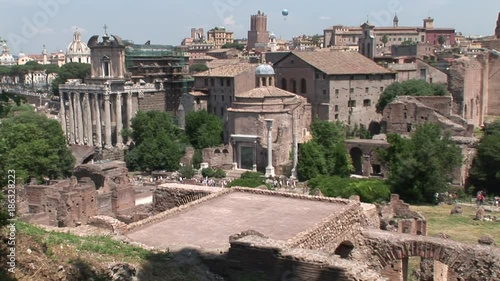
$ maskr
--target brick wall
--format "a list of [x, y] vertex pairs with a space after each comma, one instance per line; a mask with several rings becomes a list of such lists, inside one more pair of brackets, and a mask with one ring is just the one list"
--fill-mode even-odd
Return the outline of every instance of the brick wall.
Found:
[[199, 190], [193, 190], [174, 188], [157, 188], [153, 193], [153, 212], [162, 212], [181, 206], [200, 199], [212, 193], [208, 192]]
[[143, 98], [139, 98], [139, 110], [142, 111], [150, 111], [154, 110], [159, 111], [165, 111], [166, 109], [166, 94], [162, 92], [150, 93], [152, 92], [146, 92], [148, 93], [144, 93], [144, 97]]

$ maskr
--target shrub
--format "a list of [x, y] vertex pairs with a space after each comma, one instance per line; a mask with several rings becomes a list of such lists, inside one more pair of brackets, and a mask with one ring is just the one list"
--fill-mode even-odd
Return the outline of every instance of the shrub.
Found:
[[226, 172], [223, 170], [219, 168], [215, 171], [214, 176], [216, 178], [221, 179], [226, 177]]
[[246, 172], [241, 175], [240, 179], [233, 180], [229, 185], [228, 183], [228, 187], [233, 187], [237, 186], [244, 187], [255, 188], [263, 185], [270, 189], [272, 187], [264, 181], [266, 181], [266, 180], [263, 174], [256, 172]]
[[265, 182], [265, 178], [263, 174], [258, 172], [252, 172], [248, 171], [243, 173], [240, 178], [243, 179], [253, 179], [262, 180], [260, 181]]
[[215, 171], [213, 169], [209, 168], [203, 168], [201, 172], [203, 177], [207, 177], [211, 178], [214, 177], [215, 173]]
[[308, 183], [312, 193], [319, 188], [325, 197], [337, 197], [348, 198], [354, 195], [359, 195], [362, 202], [372, 203], [382, 201], [389, 199], [391, 193], [388, 185], [383, 180], [371, 179], [357, 179], [343, 178], [335, 176], [330, 177], [328, 176], [322, 176], [311, 179]]
[[193, 178], [196, 172], [191, 166], [182, 166], [179, 170], [179, 172], [183, 178], [189, 179]]

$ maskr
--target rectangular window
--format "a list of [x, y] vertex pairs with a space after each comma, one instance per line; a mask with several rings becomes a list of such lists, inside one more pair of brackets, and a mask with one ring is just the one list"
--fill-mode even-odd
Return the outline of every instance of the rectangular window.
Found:
[[354, 93], [354, 88], [350, 88], [350, 92], [351, 94]]
[[226, 86], [230, 87], [231, 85], [231, 79], [228, 78], [226, 81]]
[[369, 99], [365, 99], [363, 102], [363, 106], [366, 107], [370, 107], [371, 105], [371, 100]]
[[338, 120], [339, 118], [339, 114], [335, 114], [335, 120]]
[[411, 123], [407, 123], [407, 131], [408, 133], [412, 131], [412, 124]]
[[428, 71], [424, 68], [420, 69], [420, 79], [422, 80], [426, 80], [427, 72]]
[[210, 79], [211, 85], [213, 88], [215, 85], [215, 79], [213, 78]]
[[224, 82], [223, 78], [220, 78], [220, 86], [223, 87], [224, 86]]
[[335, 94], [339, 94], [339, 89], [335, 89]]
[[335, 105], [335, 112], [338, 112], [339, 110], [339, 106], [337, 105]]
[[380, 87], [380, 92], [382, 93], [384, 91], [384, 87]]
[[356, 107], [356, 100], [349, 100], [348, 103], [348, 107]]
[[212, 96], [214, 97], [214, 101], [217, 101], [217, 95], [215, 94]]
[[365, 87], [365, 93], [369, 93], [369, 87]]
[[323, 95], [326, 95], [327, 93], [326, 89], [323, 89]]
[[208, 78], [205, 78], [204, 81], [204, 85], [207, 86], [209, 85]]
[[224, 101], [224, 95], [221, 95], [221, 100]]

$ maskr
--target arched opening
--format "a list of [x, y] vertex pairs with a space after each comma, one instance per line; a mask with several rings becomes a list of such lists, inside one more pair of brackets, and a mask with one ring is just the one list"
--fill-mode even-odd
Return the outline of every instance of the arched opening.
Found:
[[297, 81], [294, 79], [291, 80], [292, 87], [292, 91], [293, 93], [297, 94]]
[[337, 247], [334, 253], [334, 254], [339, 256], [344, 259], [347, 259], [350, 255], [353, 249], [354, 249], [354, 245], [349, 241], [344, 241]]
[[225, 155], [226, 154], [230, 152], [226, 149], [222, 149], [224, 150], [222, 151]]
[[350, 153], [353, 164], [354, 170], [354, 173], [358, 175], [362, 175], [363, 174], [362, 165], [362, 159], [363, 153], [361, 149], [357, 147], [355, 147], [350, 150]]
[[222, 152], [218, 149], [217, 148], [214, 152], [216, 153], [214, 154], [219, 154]]
[[287, 82], [285, 78], [282, 78], [281, 81], [281, 88], [286, 91], [287, 89]]

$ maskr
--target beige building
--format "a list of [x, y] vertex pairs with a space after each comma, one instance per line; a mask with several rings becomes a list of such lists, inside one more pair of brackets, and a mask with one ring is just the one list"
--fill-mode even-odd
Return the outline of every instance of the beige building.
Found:
[[216, 49], [220, 48], [226, 44], [230, 43], [234, 43], [234, 32], [228, 31], [223, 27], [215, 27], [207, 32], [207, 43], [212, 44], [213, 44]]
[[235, 97], [235, 95], [255, 88], [255, 65], [247, 63], [235, 63], [237, 64], [223, 65], [212, 68], [206, 71], [192, 75], [195, 79], [194, 86], [194, 90], [203, 92], [208, 95], [208, 111], [224, 119], [228, 108], [231, 107]]
[[65, 58], [66, 58], [66, 63], [73, 62], [90, 64], [90, 48], [83, 42], [81, 41], [82, 37], [81, 33], [77, 30], [76, 30], [73, 37], [73, 41], [68, 45]]
[[401, 58], [396, 60], [395, 58], [396, 62], [388, 64], [387, 68], [397, 73], [397, 81], [402, 82], [410, 80], [424, 80], [431, 84], [439, 84], [444, 85], [446, 88], [448, 84], [448, 74], [429, 64], [419, 59], [412, 59], [414, 58], [407, 59]]
[[269, 65], [263, 64], [258, 66], [255, 72], [256, 88], [236, 94], [232, 107], [228, 109], [228, 121], [226, 126], [229, 131], [233, 154], [233, 168], [265, 172], [267, 176], [290, 174], [295, 175], [295, 170], [297, 159], [297, 145], [309, 137], [309, 128], [311, 121], [311, 109], [305, 98], [287, 91], [275, 87], [275, 74], [273, 68]]
[[324, 120], [338, 120], [350, 125], [362, 124], [368, 127], [372, 121], [378, 122], [382, 116], [376, 112], [375, 106], [382, 92], [396, 80], [396, 73], [381, 66], [369, 59], [356, 52], [291, 52], [274, 64], [277, 76], [277, 84], [280, 88], [305, 97], [312, 106], [312, 114]]

